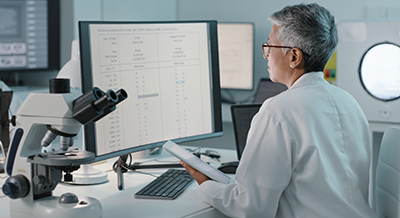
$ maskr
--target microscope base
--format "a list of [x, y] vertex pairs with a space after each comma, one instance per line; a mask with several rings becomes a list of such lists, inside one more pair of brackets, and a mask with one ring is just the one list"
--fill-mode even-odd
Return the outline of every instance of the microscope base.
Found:
[[[103, 214], [102, 207], [100, 203], [97, 199], [89, 197], [80, 197], [79, 202], [77, 203], [60, 203], [59, 201], [60, 197], [52, 196], [41, 199], [31, 202], [34, 204], [32, 210], [28, 211], [32, 214], [21, 213], [21, 210], [15, 210], [11, 209], [10, 213], [12, 218], [27, 218], [25, 217], [46, 218], [54, 217], [61, 218], [81, 217], [90, 218], [101, 218]], [[14, 205], [13, 204], [14, 208], [18, 208], [18, 205]], [[17, 202], [12, 203], [16, 204]]]
[[78, 203], [73, 204], [67, 204], [59, 203], [59, 197], [53, 197], [46, 198], [35, 201], [38, 204], [36, 208], [35, 215], [36, 217], [40, 217], [44, 218], [49, 217], [67, 218], [74, 217], [97, 218], [102, 217], [102, 207], [100, 203], [97, 199], [89, 197], [81, 197]]

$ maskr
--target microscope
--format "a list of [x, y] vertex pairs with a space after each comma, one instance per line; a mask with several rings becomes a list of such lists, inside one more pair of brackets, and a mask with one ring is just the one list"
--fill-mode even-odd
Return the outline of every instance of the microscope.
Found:
[[[72, 193], [65, 193], [60, 196], [53, 196], [52, 192], [61, 180], [64, 172], [64, 181], [72, 181], [72, 172], [79, 169], [80, 165], [93, 162], [95, 158], [93, 153], [72, 148], [73, 139], [79, 132], [82, 126], [100, 119], [115, 109], [117, 104], [127, 98], [126, 90], [121, 89], [115, 92], [110, 90], [105, 93], [100, 89], [95, 87], [85, 94], [70, 92], [69, 79], [50, 79], [50, 93], [31, 93], [26, 99], [18, 111], [16, 121], [17, 125], [10, 146], [6, 166], [6, 171], [9, 176], [2, 188], [5, 195], [11, 198], [10, 205], [10, 217], [102, 217], [102, 206], [97, 199], [89, 197], [78, 197]], [[60, 141], [60, 148], [47, 151], [43, 148], [50, 145], [59, 135]]]

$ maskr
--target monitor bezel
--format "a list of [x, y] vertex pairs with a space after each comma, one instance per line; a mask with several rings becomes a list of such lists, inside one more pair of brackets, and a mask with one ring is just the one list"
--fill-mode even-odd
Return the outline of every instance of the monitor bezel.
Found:
[[[218, 44], [217, 21], [213, 20], [203, 20], [199, 21], [141, 21], [137, 22], [125, 21], [79, 21], [79, 33], [81, 61], [81, 71], [82, 93], [90, 91], [93, 87], [91, 54], [89, 25], [94, 24], [158, 24], [181, 23], [207, 23], [209, 27], [210, 53], [215, 55], [211, 55], [211, 67], [213, 71], [211, 79], [211, 84], [213, 119], [213, 132], [211, 133], [194, 136], [172, 140], [176, 143], [179, 143], [215, 137], [222, 136], [222, 122], [220, 86], [219, 67]], [[83, 133], [84, 137], [84, 150], [95, 153], [95, 162], [115, 157], [126, 154], [154, 148], [161, 147], [167, 140], [121, 150], [101, 155], [97, 155], [95, 131], [96, 132], [94, 123], [90, 123], [86, 125], [85, 124]]]

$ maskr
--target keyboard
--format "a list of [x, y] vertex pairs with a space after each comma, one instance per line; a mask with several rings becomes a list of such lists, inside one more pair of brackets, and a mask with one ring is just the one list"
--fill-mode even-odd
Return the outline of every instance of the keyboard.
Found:
[[138, 199], [157, 199], [172, 200], [178, 197], [194, 180], [192, 176], [185, 170], [181, 169], [170, 169], [165, 172], [151, 182], [136, 193], [135, 193], [134, 197]]

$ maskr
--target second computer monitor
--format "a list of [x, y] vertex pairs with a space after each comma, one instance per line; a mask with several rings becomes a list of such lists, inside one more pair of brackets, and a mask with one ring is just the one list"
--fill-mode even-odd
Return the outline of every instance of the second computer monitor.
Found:
[[256, 103], [262, 103], [267, 99], [276, 95], [286, 90], [287, 90], [287, 86], [281, 83], [276, 83], [272, 81], [268, 78], [263, 78], [261, 79], [260, 79], [257, 91], [253, 102]]
[[253, 89], [254, 47], [254, 23], [218, 23], [219, 58], [220, 66], [221, 88], [230, 89], [251, 90]]
[[84, 134], [86, 150], [94, 152], [97, 160], [109, 158], [124, 154], [160, 146], [167, 140], [180, 142], [222, 135], [222, 128], [219, 75], [217, 30], [217, 21], [204, 21], [144, 22], [87, 22], [80, 22], [81, 63], [82, 67], [82, 91], [85, 93], [95, 87], [105, 90], [111, 89], [116, 90], [123, 88], [128, 94], [128, 98], [119, 104], [113, 113], [93, 124], [86, 125]]

